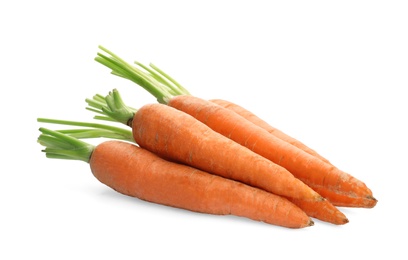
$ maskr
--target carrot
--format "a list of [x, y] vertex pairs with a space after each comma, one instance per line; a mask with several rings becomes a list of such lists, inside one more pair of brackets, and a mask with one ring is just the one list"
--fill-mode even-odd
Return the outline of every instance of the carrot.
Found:
[[[297, 199], [287, 198], [291, 201], [296, 205], [300, 207], [308, 216], [316, 218], [323, 221], [338, 225], [348, 223], [347, 217], [329, 202], [327, 200], [317, 201], [319, 202], [302, 199]], [[136, 111], [135, 109], [127, 107], [120, 98], [119, 92], [116, 90], [111, 93], [111, 94], [104, 98], [102, 95], [95, 95], [93, 99], [88, 99], [86, 100], [90, 106], [88, 109], [101, 114], [114, 116], [116, 112], [113, 111]], [[125, 116], [117, 116], [124, 122], [128, 122]], [[46, 120], [46, 122], [55, 123], [60, 123], [53, 120]], [[104, 117], [98, 116], [95, 118], [102, 119], [107, 119]], [[108, 103], [103, 101], [106, 99], [110, 101]], [[42, 121], [45, 122], [44, 118]]]
[[[108, 53], [111, 57], [99, 53], [95, 60], [112, 69], [112, 73], [130, 80], [140, 85], [156, 97], [159, 103], [166, 104], [193, 116], [207, 125], [214, 130], [287, 169], [294, 175], [315, 190], [328, 190], [326, 198], [336, 205], [344, 205], [352, 207], [374, 207], [378, 201], [373, 197], [371, 190], [362, 181], [343, 171], [270, 134], [264, 129], [248, 121], [234, 112], [209, 101], [194, 97], [174, 84], [174, 80], [157, 70], [155, 71], [136, 62], [141, 69], [127, 63], [111, 52], [100, 46], [101, 49]], [[362, 199], [367, 203], [360, 203]], [[143, 69], [147, 70], [147, 74]]]
[[226, 108], [235, 112], [246, 119], [264, 129], [282, 140], [287, 142], [322, 160], [327, 163], [331, 164], [328, 159], [327, 159], [303, 143], [296, 139], [290, 136], [278, 129], [272, 126], [266, 122], [250, 111], [246, 109], [239, 105], [229, 101], [221, 99], [211, 99], [210, 101], [216, 104]]
[[39, 143], [46, 147], [43, 151], [50, 158], [82, 160], [89, 163], [91, 171], [97, 180], [120, 193], [150, 202], [197, 212], [218, 215], [233, 215], [284, 227], [293, 228], [301, 228], [313, 225], [313, 221], [299, 208], [284, 198], [250, 186], [201, 171], [191, 167], [167, 161], [150, 152], [131, 143], [116, 140], [106, 141], [94, 146], [66, 134], [40, 127], [41, 134], [38, 139]]
[[165, 158], [184, 163], [202, 170], [251, 185], [279, 195], [295, 198], [310, 200], [323, 200], [321, 196], [301, 181], [293, 176], [289, 171], [214, 131], [204, 124], [193, 117], [172, 107], [161, 104], [146, 104], [135, 112], [124, 104], [118, 91], [114, 89], [106, 98], [108, 106], [104, 107], [101, 112], [107, 116], [132, 128], [134, 139], [138, 145]]

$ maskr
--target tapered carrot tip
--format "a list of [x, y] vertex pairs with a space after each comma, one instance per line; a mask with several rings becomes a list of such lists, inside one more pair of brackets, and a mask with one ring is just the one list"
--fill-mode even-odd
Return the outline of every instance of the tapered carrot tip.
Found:
[[314, 224], [313, 220], [310, 220], [309, 224], [307, 225], [310, 226], [314, 226]]
[[371, 202], [369, 206], [370, 207], [372, 208], [373, 207], [377, 204], [378, 200], [372, 196], [367, 196], [367, 200], [368, 198]]
[[344, 213], [338, 212], [337, 222], [333, 223], [339, 225], [343, 225], [349, 223], [349, 219], [343, 214]]
[[367, 196], [367, 198], [373, 200], [377, 202], [378, 200], [372, 196]]

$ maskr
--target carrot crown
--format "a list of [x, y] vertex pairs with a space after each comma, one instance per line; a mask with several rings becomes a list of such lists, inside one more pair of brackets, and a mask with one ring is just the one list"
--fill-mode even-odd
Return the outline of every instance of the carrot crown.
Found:
[[176, 81], [163, 71], [156, 66], [150, 63], [148, 67], [135, 60], [135, 66], [128, 63], [112, 52], [101, 46], [98, 47], [110, 56], [98, 52], [95, 60], [109, 68], [112, 69], [112, 74], [119, 76], [132, 81], [142, 87], [150, 93], [157, 99], [159, 103], [166, 104], [174, 95], [190, 95], [190, 93]]
[[137, 111], [137, 109], [130, 107], [126, 105], [121, 97], [119, 91], [116, 89], [114, 89], [105, 97], [99, 94], [94, 95], [92, 99], [85, 99], [88, 104], [87, 109], [91, 111], [95, 112], [100, 115], [95, 116], [94, 118], [103, 120], [112, 121], [116, 121], [122, 123], [126, 125], [131, 126], [134, 115]]
[[129, 126], [134, 115], [137, 111], [137, 109], [127, 106], [124, 102], [117, 89], [113, 89], [108, 95], [104, 97], [99, 94], [94, 95], [92, 99], [88, 99], [84, 100], [88, 103], [87, 109], [103, 116], [95, 116], [94, 118], [103, 120], [119, 122]]

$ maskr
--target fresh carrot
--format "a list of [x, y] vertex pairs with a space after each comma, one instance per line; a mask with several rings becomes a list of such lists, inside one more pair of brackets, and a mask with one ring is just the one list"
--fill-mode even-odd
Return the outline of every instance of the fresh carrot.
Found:
[[126, 106], [115, 88], [106, 98], [107, 106], [103, 108], [101, 112], [112, 119], [131, 127], [134, 139], [138, 145], [167, 159], [175, 160], [202, 170], [245, 183], [255, 187], [260, 188], [278, 195], [294, 198], [309, 200], [322, 200], [323, 198], [284, 168], [259, 155], [214, 131], [204, 124], [193, 117], [172, 107], [161, 104], [146, 104], [136, 111]]
[[112, 69], [112, 73], [130, 80], [136, 83], [144, 88], [157, 98], [158, 102], [168, 105], [191, 115], [207, 125], [212, 129], [287, 169], [294, 175], [314, 189], [327, 191], [325, 197], [334, 204], [352, 207], [374, 207], [377, 201], [373, 196], [371, 191], [364, 182], [341, 170], [272, 135], [264, 129], [243, 118], [236, 113], [212, 102], [195, 97], [177, 86], [173, 87], [175, 81], [158, 70], [151, 69], [138, 63], [140, 68], [129, 64], [105, 48], [99, 47], [112, 57], [99, 53], [95, 60]]
[[[37, 118], [38, 122], [75, 126], [80, 127], [87, 127], [84, 129], [61, 130], [60, 132], [65, 133], [78, 138], [103, 138], [118, 139], [130, 142], [135, 142], [131, 131], [109, 125], [99, 124], [87, 122], [83, 122], [62, 120], [43, 118]], [[298, 199], [286, 198], [303, 210], [308, 216], [327, 222], [338, 225], [347, 224], [349, 221], [345, 215], [328, 201], [327, 200], [317, 201], [313, 201]], [[107, 105], [102, 95], [95, 95], [92, 100], [86, 100], [93, 106], [87, 109], [89, 109], [95, 112], [101, 113], [102, 107]], [[109, 117], [97, 116], [96, 118], [107, 120], [113, 120]], [[138, 110], [131, 108], [127, 108], [135, 112]]]
[[128, 142], [113, 140], [103, 142], [95, 146], [63, 133], [40, 127], [41, 134], [38, 139], [39, 143], [47, 148], [43, 150], [48, 158], [68, 159], [81, 160], [89, 163], [91, 171], [97, 180], [120, 193], [147, 201], [173, 207], [180, 208], [196, 212], [220, 215], [233, 215], [284, 227], [293, 228], [303, 228], [313, 225], [313, 221], [299, 208], [286, 199], [259, 189], [198, 170], [188, 166], [167, 161], [148, 151]]

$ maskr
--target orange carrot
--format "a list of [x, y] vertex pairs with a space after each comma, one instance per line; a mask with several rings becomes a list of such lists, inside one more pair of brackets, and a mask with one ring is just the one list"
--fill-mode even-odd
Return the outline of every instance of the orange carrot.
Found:
[[[166, 104], [193, 116], [214, 130], [283, 167], [315, 190], [323, 188], [329, 190], [326, 198], [336, 205], [345, 205], [346, 201], [337, 201], [341, 196], [354, 202], [349, 206], [362, 207], [373, 207], [377, 201], [373, 196], [371, 190], [360, 180], [284, 141], [271, 134], [264, 129], [250, 122], [232, 111], [211, 102], [189, 95], [188, 92], [177, 86], [173, 88], [169, 82], [175, 84], [174, 80], [158, 70], [152, 70], [138, 63], [137, 64], [149, 73], [127, 63], [111, 52], [102, 47], [99, 47], [111, 55], [111, 58], [99, 53], [95, 60], [112, 69], [112, 73], [133, 81], [147, 90], [157, 98], [158, 102]], [[370, 201], [371, 203], [356, 204], [361, 199]]]
[[327, 163], [330, 163], [329, 160], [324, 157], [303, 143], [296, 139], [286, 134], [280, 130], [272, 126], [266, 122], [250, 111], [246, 109], [239, 105], [229, 101], [221, 99], [211, 99], [210, 101], [221, 106], [231, 110], [253, 123], [264, 129], [270, 133], [283, 140], [295, 146], [316, 157], [322, 160]]
[[219, 215], [234, 215], [285, 227], [292, 228], [301, 228], [313, 225], [313, 221], [299, 208], [286, 199], [247, 185], [204, 172], [188, 166], [169, 162], [148, 151], [128, 142], [118, 141], [106, 141], [95, 146], [88, 144], [73, 137], [56, 131], [40, 128], [42, 133], [38, 139], [39, 143], [47, 147], [43, 150], [49, 158], [70, 159], [82, 160], [88, 163], [94, 176], [102, 183], [120, 193], [147, 201], [197, 212]]
[[[135, 142], [131, 131], [109, 125], [98, 124], [85, 122], [78, 122], [52, 119], [38, 118], [38, 122], [59, 124], [83, 127], [87, 127], [87, 130], [79, 129], [74, 132], [67, 132], [72, 136], [76, 136], [80, 138], [94, 138], [98, 137], [116, 139], [121, 139], [130, 142]], [[288, 199], [303, 210], [308, 216], [327, 222], [338, 225], [348, 223], [347, 217], [329, 202], [327, 200], [317, 201], [313, 201], [297, 199], [287, 198]], [[94, 108], [99, 106], [95, 103], [106, 105], [101, 95], [96, 95], [93, 100], [88, 100], [88, 103], [92, 103]], [[108, 112], [110, 110], [106, 107], [101, 109]], [[115, 107], [114, 103], [110, 104]]]
[[138, 145], [165, 158], [177, 161], [220, 176], [239, 181], [270, 192], [290, 198], [295, 198], [309, 200], [322, 200], [323, 198], [284, 168], [257, 154], [212, 130], [206, 125], [187, 114], [172, 107], [161, 104], [147, 104], [143, 106], [136, 112], [125, 105], [116, 88], [106, 98], [107, 106], [103, 108], [102, 112], [112, 119], [132, 127], [134, 139]]

